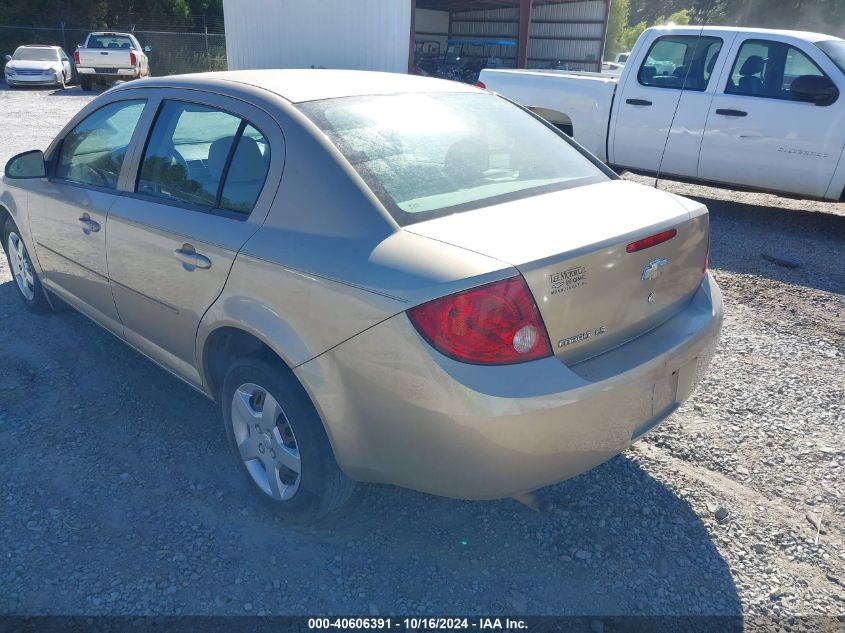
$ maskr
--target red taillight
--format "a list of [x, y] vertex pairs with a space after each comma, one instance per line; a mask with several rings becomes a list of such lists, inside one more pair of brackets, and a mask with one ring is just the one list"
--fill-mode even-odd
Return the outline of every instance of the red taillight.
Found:
[[482, 89], [486, 89], [486, 83], [485, 85], [482, 81], [478, 80], [475, 84], [475, 86]]
[[75, 64], [80, 64], [80, 54], [78, 50], [75, 50], [73, 56]]
[[135, 53], [131, 51], [130, 52], [130, 65], [135, 66], [136, 64], [137, 59]]
[[519, 363], [551, 356], [551, 346], [545, 326], [532, 296], [523, 278], [518, 276], [440, 298], [410, 309], [408, 315], [415, 328], [435, 349], [452, 358], [463, 362], [492, 365]]
[[650, 248], [674, 238], [677, 234], [677, 229], [670, 229], [642, 239], [631, 243], [626, 246], [626, 250], [629, 254]]

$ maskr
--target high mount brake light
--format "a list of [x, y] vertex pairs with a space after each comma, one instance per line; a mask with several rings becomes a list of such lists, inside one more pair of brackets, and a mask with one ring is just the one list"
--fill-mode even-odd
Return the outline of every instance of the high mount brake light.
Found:
[[651, 248], [657, 245], [665, 242], [673, 238], [677, 235], [677, 229], [671, 229], [650, 236], [631, 243], [626, 246], [626, 252], [632, 253]]
[[517, 276], [443, 297], [412, 308], [407, 313], [413, 325], [428, 343], [445, 355], [463, 362], [487, 365], [499, 365], [519, 363], [552, 356], [552, 349], [546, 329], [530, 291], [522, 277]]

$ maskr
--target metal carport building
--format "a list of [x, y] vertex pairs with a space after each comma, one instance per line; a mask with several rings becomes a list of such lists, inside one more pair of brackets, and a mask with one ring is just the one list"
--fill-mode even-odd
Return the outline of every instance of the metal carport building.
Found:
[[600, 71], [611, 0], [224, 0], [229, 69], [260, 68], [351, 68], [397, 72], [413, 71], [415, 53], [421, 41], [437, 42], [442, 46], [455, 39], [489, 40], [506, 44], [502, 49], [512, 51], [506, 65], [524, 68], [565, 67], [564, 68]]

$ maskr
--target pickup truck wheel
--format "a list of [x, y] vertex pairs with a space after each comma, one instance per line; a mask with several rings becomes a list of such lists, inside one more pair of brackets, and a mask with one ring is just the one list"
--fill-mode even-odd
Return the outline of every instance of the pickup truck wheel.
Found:
[[92, 91], [92, 79], [88, 78], [83, 75], [80, 75], [80, 86], [83, 91]]
[[3, 245], [6, 253], [8, 265], [18, 293], [22, 300], [31, 311], [39, 313], [49, 312], [51, 309], [44, 292], [43, 288], [31, 262], [30, 256], [17, 227], [12, 219], [8, 217], [3, 228]]
[[268, 504], [287, 518], [301, 522], [312, 522], [339, 508], [348, 500], [355, 488], [355, 483], [344, 475], [337, 465], [320, 417], [301, 385], [286, 367], [279, 367], [263, 358], [249, 357], [237, 361], [231, 366], [224, 380], [221, 397], [223, 416], [231, 449], [255, 492]]

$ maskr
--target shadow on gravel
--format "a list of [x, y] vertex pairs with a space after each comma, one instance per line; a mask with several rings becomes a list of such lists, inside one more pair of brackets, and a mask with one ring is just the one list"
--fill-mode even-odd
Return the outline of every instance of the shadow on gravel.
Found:
[[[0, 578], [0, 613], [84, 614], [345, 614], [642, 615], [735, 616], [742, 613], [734, 581], [702, 521], [687, 504], [628, 457], [621, 456], [584, 475], [540, 492], [547, 508], [537, 513], [514, 501], [459, 502], [386, 486], [362, 486], [351, 507], [311, 528], [285, 524], [253, 496], [228, 452], [217, 407], [76, 313], [41, 316], [28, 314], [18, 300], [11, 282], [0, 283], [0, 346], [5, 351], [0, 373], [0, 509], [6, 572]], [[723, 621], [720, 630], [741, 630], [740, 620]]]
[[[711, 220], [711, 263], [713, 267], [744, 274], [758, 275], [781, 282], [811, 287], [830, 292], [845, 294], [845, 214], [838, 216], [833, 214], [762, 206], [700, 197], [694, 197], [709, 208]], [[763, 256], [783, 260], [779, 265]]]

